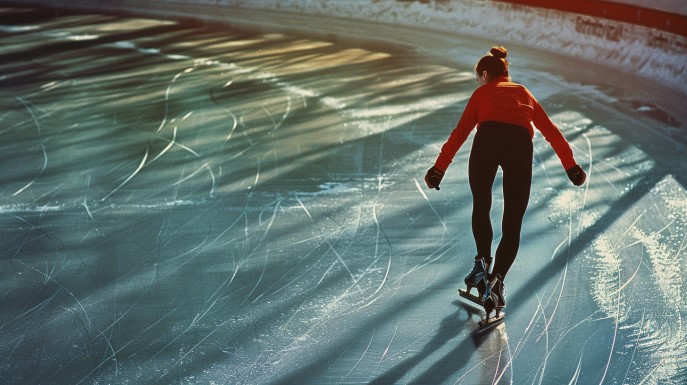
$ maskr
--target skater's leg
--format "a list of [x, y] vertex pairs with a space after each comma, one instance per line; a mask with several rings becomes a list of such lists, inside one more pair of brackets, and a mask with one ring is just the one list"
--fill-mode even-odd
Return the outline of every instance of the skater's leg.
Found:
[[532, 176], [532, 143], [528, 134], [524, 131], [521, 135], [514, 135], [511, 139], [511, 144], [519, 151], [512, 151], [507, 154], [502, 164], [503, 172], [503, 182], [504, 210], [502, 224], [502, 237], [496, 252], [493, 273], [505, 278], [516, 257], [519, 248], [522, 224], [529, 200]]
[[490, 213], [492, 202], [492, 188], [498, 167], [498, 163], [492, 151], [492, 143], [493, 139], [490, 136], [491, 132], [488, 130], [479, 129], [474, 140], [469, 162], [469, 181], [473, 199], [472, 224], [472, 229], [478, 256], [484, 259], [487, 263], [491, 263], [491, 247], [493, 236], [493, 230], [491, 224]]

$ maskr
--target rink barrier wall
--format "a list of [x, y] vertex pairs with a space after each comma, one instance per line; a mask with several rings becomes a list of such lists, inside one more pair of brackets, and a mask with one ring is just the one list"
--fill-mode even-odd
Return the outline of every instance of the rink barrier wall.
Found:
[[[465, 0], [430, 0], [420, 1], [398, 0], [361, 0], [339, 1], [317, 0], [149, 0], [144, 2], [133, 0], [110, 0], [106, 2], [95, 2], [84, 0], [24, 0], [3, 2], [7, 4], [45, 6], [61, 9], [109, 12], [178, 19], [197, 19], [245, 27], [258, 27], [262, 26], [327, 36], [347, 33], [336, 23], [317, 23], [317, 29], [289, 22], [289, 13], [323, 16], [341, 19], [351, 19], [400, 26], [419, 28], [490, 40], [495, 44], [518, 44], [606, 66], [642, 78], [687, 95], [687, 39], [685, 35], [643, 25], [594, 16], [594, 12], [578, 13], [563, 10], [531, 6], [541, 1], [533, 0], [493, 1]], [[251, 16], [251, 11], [273, 12], [270, 19]], [[375, 36], [362, 37], [373, 41]], [[641, 13], [641, 9], [634, 7], [635, 11]]]
[[570, 13], [623, 22], [655, 29], [683, 36], [687, 36], [687, 16], [655, 9], [641, 7], [634, 5], [598, 0], [553, 1], [549, 0], [495, 0], [497, 1], [534, 7], [553, 9]]

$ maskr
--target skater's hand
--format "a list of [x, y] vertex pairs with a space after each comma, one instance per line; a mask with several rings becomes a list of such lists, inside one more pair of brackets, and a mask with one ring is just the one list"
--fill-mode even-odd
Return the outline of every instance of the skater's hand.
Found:
[[431, 189], [441, 190], [439, 186], [445, 173], [439, 170], [432, 166], [427, 172], [425, 176], [425, 181], [428, 187]]
[[568, 177], [570, 180], [575, 186], [579, 186], [583, 184], [586, 180], [586, 174], [583, 169], [579, 165], [575, 165], [575, 166], [567, 170], [566, 170]]

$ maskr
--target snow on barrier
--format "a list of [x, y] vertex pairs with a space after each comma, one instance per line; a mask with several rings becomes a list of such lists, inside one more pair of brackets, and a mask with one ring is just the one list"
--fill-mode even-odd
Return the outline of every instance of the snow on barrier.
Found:
[[[107, 2], [96, 2], [80, 0], [24, 0], [19, 4], [32, 4], [66, 8], [86, 8], [92, 10], [140, 13], [157, 16], [195, 18], [207, 20], [237, 22], [228, 17], [232, 10], [252, 10], [275, 11], [346, 18], [429, 29], [494, 40], [502, 44], [522, 44], [618, 69], [687, 94], [687, 17], [657, 11], [641, 18], [642, 9], [628, 5], [621, 5], [623, 12], [610, 10], [623, 17], [616, 19], [600, 17], [593, 12], [582, 13], [583, 8], [550, 9], [530, 6], [538, 2], [529, 0], [493, 1], [465, 0], [364, 0], [333, 1], [329, 0], [150, 0], [144, 2], [133, 0], [111, 0]], [[340, 29], [326, 32], [327, 23], [321, 23], [318, 34], [341, 33]], [[655, 21], [656, 15], [663, 13], [665, 20]], [[300, 25], [288, 25], [291, 30], [298, 30]], [[585, 8], [609, 12], [607, 8]], [[585, 0], [589, 5], [600, 1]], [[666, 28], [661, 28], [661, 23], [668, 24]]]

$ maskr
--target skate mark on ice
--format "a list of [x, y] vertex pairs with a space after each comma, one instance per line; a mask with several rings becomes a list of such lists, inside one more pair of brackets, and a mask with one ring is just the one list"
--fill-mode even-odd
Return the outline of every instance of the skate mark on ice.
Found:
[[[21, 97], [14, 97], [27, 111], [29, 113], [36, 128], [39, 140], [42, 138], [41, 127], [40, 123], [34, 113], [28, 101]], [[47, 167], [48, 162], [48, 158], [47, 153], [42, 142], [40, 145], [44, 158], [44, 163], [42, 168], [38, 175], [26, 185], [15, 192], [12, 196], [17, 196], [31, 186], [36, 180], [42, 176], [44, 172]]]
[[540, 152], [535, 150], [535, 154], [542, 169], [543, 173], [547, 180], [547, 185], [551, 186], [553, 183], [550, 177], [544, 160], [541, 156]]
[[426, 201], [438, 219], [441, 223], [444, 229], [447, 234], [449, 232], [446, 225], [444, 221], [440, 216], [431, 203], [426, 194], [422, 189], [419, 183], [416, 178], [413, 178], [413, 179], [418, 190], [423, 197]]
[[368, 382], [369, 382], [377, 371], [384, 360], [395, 338], [399, 328], [399, 323], [401, 322], [397, 322], [393, 333], [391, 337], [389, 342], [382, 353], [382, 354], [373, 370], [371, 370], [368, 376]]
[[[619, 249], [625, 249], [634, 246], [638, 244], [650, 242], [654, 238], [662, 233], [673, 225], [678, 218], [673, 218], [667, 225], [660, 229], [649, 234], [639, 237], [635, 242], [625, 245]], [[637, 222], [639, 218], [627, 229], [626, 233], [633, 229], [637, 233], [638, 228], [634, 226]], [[639, 217], [648, 211], [646, 209]], [[620, 241], [618, 241], [615, 246], [619, 245]]]
[[347, 373], [347, 374], [343, 376], [339, 382], [339, 383], [343, 383], [343, 382], [355, 369], [360, 363], [368, 352], [373, 341], [375, 336], [375, 329], [374, 331], [373, 329], [372, 334], [367, 346], [356, 363], [353, 366]]
[[228, 110], [227, 111], [227, 112], [231, 117], [233, 120], [232, 126], [228, 133], [226, 139], [225, 137], [225, 141], [229, 141], [233, 135], [237, 126], [238, 126], [238, 120], [235, 115], [235, 114]]
[[[623, 384], [627, 383], [627, 378], [632, 367], [634, 362], [634, 358], [640, 344], [640, 339], [641, 333], [637, 333], [637, 337], [635, 341], [634, 347], [632, 355], [630, 359], [630, 365], [629, 365], [622, 382]], [[637, 330], [642, 330], [644, 323], [646, 313], [646, 309], [643, 309], [639, 327]]]
[[[644, 210], [644, 211], [640, 213], [637, 217], [618, 238], [618, 240], [613, 246], [612, 244], [612, 249], [615, 250], [619, 248], [620, 243], [624, 241], [625, 238], [630, 231], [635, 228], [636, 225], [642, 217], [646, 214], [648, 210]], [[636, 244], [641, 243], [641, 240], [639, 240], [630, 245], [630, 246], [634, 246]], [[629, 246], [627, 246], [620, 248], [623, 249], [629, 247]]]
[[576, 385], [579, 379], [579, 378], [581, 371], [581, 365], [583, 356], [581, 353], [580, 356], [575, 372], [574, 372], [572, 377], [568, 384], [569, 385]]
[[540, 372], [539, 377], [539, 384], [542, 383], [545, 371], [548, 364], [548, 359], [551, 353], [549, 346], [549, 334], [547, 318], [545, 312], [544, 308], [538, 294], [534, 293], [538, 304], [538, 309], [540, 309], [542, 316], [544, 320], [544, 330], [542, 334], [538, 337], [536, 341], [539, 341], [542, 335], [545, 336], [545, 352], [544, 359], [542, 363], [538, 372]]
[[585, 138], [588, 148], [589, 163], [588, 166], [587, 178], [582, 208], [582, 212], [586, 205], [587, 199], [590, 183], [594, 174], [594, 169], [593, 154], [591, 142], [587, 134], [582, 134], [583, 138]]
[[[221, 291], [230, 285], [232, 279], [234, 278], [232, 277], [224, 281], [215, 291], [208, 299], [205, 303], [206, 309], [201, 317], [203, 317], [215, 306], [218, 301], [227, 298], [220, 296]], [[183, 356], [179, 358], [175, 364], [175, 366], [180, 364], [186, 356], [195, 350], [198, 346], [222, 327], [227, 324], [231, 320], [226, 320], [218, 325], [207, 335], [203, 338], [187, 352]]]
[[84, 194], [83, 205], [88, 215], [91, 219], [94, 223], [96, 221], [95, 220], [88, 206], [87, 199], [90, 186], [90, 184], [91, 178], [89, 174], [87, 177], [86, 190]]
[[28, 112], [29, 113], [36, 128], [38, 134], [38, 138], [42, 139], [41, 126], [34, 112], [33, 113], [33, 108], [29, 105], [32, 104], [24, 99], [25, 98], [20, 97], [15, 97], [15, 99], [21, 103], [25, 108]]
[[[613, 337], [608, 359], [604, 371], [603, 375], [601, 379], [600, 384], [604, 384], [603, 383], [608, 372], [615, 347], [617, 336], [618, 328], [620, 320], [620, 297], [621, 293], [618, 289], [618, 297], [616, 301], [617, 305], [617, 310], [615, 318], [615, 324]], [[617, 268], [618, 282], [618, 286], [620, 286], [620, 264]]]
[[[439, 260], [444, 257], [447, 253], [451, 252], [459, 243], [459, 240], [470, 230], [464, 230], [451, 239], [447, 242], [445, 244], [450, 246], [442, 246], [436, 251], [428, 255], [423, 261], [423, 263], [416, 265], [410, 269], [400, 276], [396, 278], [391, 282], [397, 283], [407, 276]], [[441, 251], [443, 247], [447, 247], [445, 250]]]
[[[382, 288], [386, 282], [388, 278], [389, 273], [391, 264], [391, 255], [390, 253], [386, 269], [385, 274], [377, 289], [371, 295], [366, 298], [367, 299], [374, 297]], [[380, 297], [378, 297], [359, 307], [359, 309], [362, 309], [367, 307], [376, 302], [379, 298]], [[375, 261], [375, 265], [376, 263], [378, 261]]]
[[304, 299], [298, 307], [284, 325], [282, 325], [279, 329], [280, 332], [285, 330], [286, 328], [296, 316], [297, 315], [298, 315], [301, 309], [305, 304], [305, 303], [309, 301], [309, 299]]
[[132, 179], [133, 179], [144, 166], [148, 156], [149, 152], [149, 148], [147, 147], [143, 158], [139, 165], [132, 174], [128, 177], [118, 186], [112, 191], [103, 198], [102, 197], [101, 201], [105, 201], [106, 200]]
[[318, 283], [318, 285], [322, 282], [327, 274], [336, 263], [337, 261], [341, 263], [348, 273], [351, 278], [354, 282], [357, 282], [352, 272], [344, 260], [331, 243], [329, 239], [327, 239], [326, 242], [330, 249], [335, 255], [337, 259], [329, 269], [325, 273]]
[[[547, 321], [547, 318], [544, 313], [543, 306], [542, 309], [542, 314], [545, 320], [545, 329], [547, 332], [547, 342], [548, 340], [548, 330], [550, 325], [554, 318], [559, 305], [561, 301], [565, 285], [568, 269], [569, 257], [570, 256], [566, 257], [566, 261], [563, 273], [554, 287], [554, 291], [560, 284], [560, 289], [558, 295], [554, 308], [551, 313]], [[565, 240], [557, 247], [552, 256], [552, 259], [562, 245], [566, 243], [568, 244], [568, 250], [569, 252], [571, 235], [569, 234], [569, 238]], [[547, 307], [554, 294], [552, 293], [547, 302]], [[570, 223], [570, 229], [573, 227]], [[535, 341], [539, 341], [540, 337]], [[546, 354], [549, 354], [548, 350]]]
[[181, 364], [183, 360], [199, 346], [215, 333], [222, 327], [227, 324], [231, 320], [225, 320], [225, 321], [218, 325], [209, 333], [199, 341], [192, 347], [181, 357], [175, 362], [174, 366], [177, 366]]
[[508, 355], [508, 360], [498, 376], [495, 375], [498, 373], [498, 366], [497, 366], [494, 379], [492, 382], [492, 385], [496, 385], [499, 384], [504, 375], [507, 370], [510, 370], [510, 374], [511, 382], [514, 375], [513, 364], [515, 356], [513, 351], [511, 353], [510, 344], [508, 339], [506, 336], [505, 340], [506, 344], [506, 348]]
[[[557, 310], [562, 298], [563, 291], [564, 289], [569, 265], [570, 251], [572, 240], [572, 200], [570, 200], [569, 207], [568, 234], [567, 239], [557, 246], [552, 255], [550, 260], [554, 260], [553, 259], [562, 245], [567, 243], [567, 250], [565, 263], [562, 276], [559, 279], [554, 289], [560, 284], [561, 288], [553, 310], [546, 323], [546, 329], [548, 329], [555, 316]], [[547, 302], [547, 306], [551, 299], [552, 295]]]
[[[275, 219], [280, 206], [282, 200], [278, 199], [272, 213], [271, 217], [267, 225], [264, 233], [261, 238], [256, 245], [250, 252], [246, 254], [246, 257], [249, 257], [255, 253], [263, 244], [269, 233]], [[259, 278], [254, 287], [251, 291], [246, 297], [242, 303], [242, 305], [249, 300], [251, 295], [253, 294], [260, 284], [266, 270], [267, 263], [269, 256], [269, 249], [267, 249], [265, 253], [265, 260], [263, 266], [262, 272]], [[247, 240], [249, 238], [248, 231], [247, 215], [243, 215], [246, 219], [246, 223], [245, 234]], [[264, 293], [251, 302], [255, 303]]]
[[[384, 276], [382, 280], [377, 288], [371, 295], [366, 298], [367, 299], [374, 297], [382, 288], [387, 281], [390, 269], [392, 256], [392, 248], [391, 243], [387, 235], [382, 228], [378, 220], [376, 210], [377, 205], [375, 203], [373, 206], [373, 217], [376, 225], [377, 231], [377, 240], [375, 243], [375, 261], [371, 264], [363, 275], [364, 276], [377, 262], [381, 257], [378, 250], [379, 244], [379, 237], [380, 233], [383, 235], [389, 247], [389, 254], [387, 266]], [[365, 308], [375, 302], [376, 302], [377, 298], [359, 307], [359, 309]]]
[[[464, 374], [455, 380], [454, 384], [462, 383], [465, 379], [472, 371], [477, 369], [486, 367], [491, 365], [487, 362], [492, 359], [496, 356], [501, 355], [501, 351], [506, 348], [502, 348], [497, 351], [484, 357], [481, 361], [477, 362], [463, 373]], [[492, 330], [497, 327], [501, 327], [499, 325], [488, 329]]]
[[656, 365], [645, 377], [638, 385], [643, 385], [647, 380], [653, 376], [654, 372], [661, 367], [662, 367], [663, 363], [667, 358], [668, 357], [663, 357]]
[[[197, 313], [189, 325], [167, 344], [153, 355], [149, 358], [152, 360], [174, 343], [193, 328], [197, 323], [204, 319], [220, 298], [218, 297], [208, 306], [202, 311]], [[225, 287], [224, 281], [220, 286], [220, 288]], [[221, 326], [227, 323], [230, 320], [226, 320]], [[219, 292], [216, 289], [215, 293]]]
[[[643, 263], [644, 256], [643, 252], [641, 255], [640, 253], [639, 263], [638, 261], [637, 267], [633, 274], [629, 277], [625, 283], [616, 290], [610, 294], [613, 295], [618, 294], [624, 289], [632, 282], [639, 272], [640, 269]], [[643, 319], [644, 315], [644, 313], [642, 317]]]
[[494, 375], [492, 381], [492, 385], [494, 385], [498, 383], [497, 377], [499, 379], [500, 379], [499, 372], [499, 368], [501, 364], [501, 360], [503, 355], [504, 348], [503, 348], [499, 350], [499, 352], [496, 364], [494, 370]]
[[177, 81], [180, 76], [193, 70], [193, 67], [190, 67], [176, 74], [169, 83], [165, 93], [164, 101], [165, 107], [163, 118], [161, 122], [159, 127], [157, 128], [156, 132], [160, 132], [166, 124], [169, 110], [169, 97], [173, 84]]
[[74, 299], [74, 300], [81, 310], [86, 318], [86, 321], [89, 328], [91, 327], [91, 320], [85, 308], [79, 299], [69, 290], [52, 276], [54, 272], [54, 267], [50, 274], [45, 273], [39, 270], [34, 267], [27, 264], [20, 260], [16, 261], [24, 266], [28, 269], [34, 271], [45, 278], [43, 285], [41, 289], [45, 288], [48, 282], [52, 282], [67, 293], [67, 295]]
[[[249, 300], [252, 295], [259, 286], [264, 276], [266, 270], [267, 264], [269, 257], [269, 251], [268, 249], [265, 253], [265, 259], [264, 261], [262, 270], [260, 275], [255, 285], [251, 291], [251, 292], [246, 295], [246, 297], [242, 303], [242, 307], [245, 303], [245, 302]], [[262, 297], [262, 293], [261, 295], [254, 299], [251, 303], [253, 304], [257, 301]]]
[[41, 170], [37, 176], [27, 184], [23, 187], [16, 191], [12, 196], [16, 196], [20, 194], [34, 184], [34, 182], [42, 176], [46, 169], [48, 164], [48, 158], [46, 150], [43, 144], [41, 142], [40, 146], [43, 154], [44, 159], [44, 163]]
[[163, 265], [177, 260], [182, 259], [191, 254], [195, 254], [188, 259], [183, 261], [182, 263], [170, 271], [161, 275], [160, 278], [164, 278], [170, 276], [200, 255], [202, 254], [203, 248], [205, 244], [208, 239], [207, 235], [206, 238], [198, 245], [189, 250], [174, 257], [161, 262], [160, 265]]
[[[299, 280], [313, 269], [317, 264], [313, 264], [303, 271], [297, 276], [278, 289], [272, 292], [270, 295], [274, 295], [280, 292], [293, 284]], [[271, 289], [282, 281], [286, 277], [300, 266], [301, 262], [305, 261], [315, 250], [317, 250], [318, 246], [313, 247], [294, 267], [285, 274], [277, 281], [266, 290]], [[321, 256], [319, 260], [321, 260], [323, 256]]]
[[115, 359], [117, 354], [126, 348], [132, 343], [137, 341], [141, 336], [147, 335], [148, 331], [156, 326], [179, 308], [177, 307], [168, 312], [155, 322], [143, 330], [139, 332], [137, 336], [131, 339], [131, 340], [124, 344], [116, 351], [111, 355], [102, 359], [99, 365], [94, 368], [81, 379], [74, 385], [79, 385], [96, 372], [109, 361]]
[[195, 156], [199, 158], [202, 157], [197, 152], [190, 148], [180, 143], [176, 142], [176, 139], [178, 126], [174, 126], [173, 131], [173, 135], [171, 141], [168, 139], [161, 136], [156, 135], [156, 137], [169, 141], [168, 145], [156, 156], [147, 164], [151, 164], [156, 161], [172, 148], [175, 145], [179, 146], [179, 147]]
[[[378, 256], [365, 270], [343, 294], [336, 299], [333, 303], [337, 303], [341, 299], [348, 295], [348, 294], [353, 288], [357, 286], [361, 294], [365, 292], [366, 290], [358, 285], [358, 282], [364, 278], [369, 272], [373, 271], [373, 266], [374, 268], [381, 257], [382, 256]], [[389, 257], [387, 266], [387, 270], [384, 278], [381, 283], [378, 287], [376, 291], [361, 300], [366, 302], [376, 295], [383, 286], [390, 267], [391, 262]], [[365, 308], [375, 302], [379, 299], [379, 297], [370, 301], [365, 304], [360, 306], [355, 306], [359, 310]]]
[[30, 226], [29, 235], [30, 236], [32, 232], [36, 231], [45, 236], [52, 244], [55, 248], [57, 256], [58, 255], [63, 266], [65, 266], [65, 257], [63, 254], [64, 245], [60, 241], [60, 240], [55, 238], [42, 227], [33, 223], [26, 219], [17, 215], [11, 216], [22, 222]]
[[199, 173], [204, 170], [206, 170], [209, 172], [212, 184], [209, 195], [210, 197], [214, 197], [215, 188], [217, 183], [216, 179], [212, 170], [206, 162], [193, 172], [187, 176], [179, 180], [171, 185], [170, 188], [178, 186], [197, 175]]
[[114, 349], [111, 344], [109, 339], [105, 336], [105, 332], [111, 329], [124, 318], [128, 315], [130, 311], [138, 305], [146, 294], [152, 285], [155, 279], [156, 275], [156, 271], [153, 271], [153, 274], [151, 274], [151, 279], [146, 287], [134, 303], [108, 326], [104, 329], [100, 330], [96, 327], [99, 332], [96, 338], [102, 336], [107, 342], [112, 352], [112, 357], [116, 356]]
[[314, 221], [310, 213], [301, 200], [298, 196], [296, 193], [295, 198], [298, 202], [300, 206], [305, 212], [311, 221], [314, 222]]
[[567, 243], [569, 244], [570, 237], [568, 237], [559, 244], [555, 249], [551, 256], [550, 260], [553, 260], [557, 254], [559, 249], [564, 245]]

